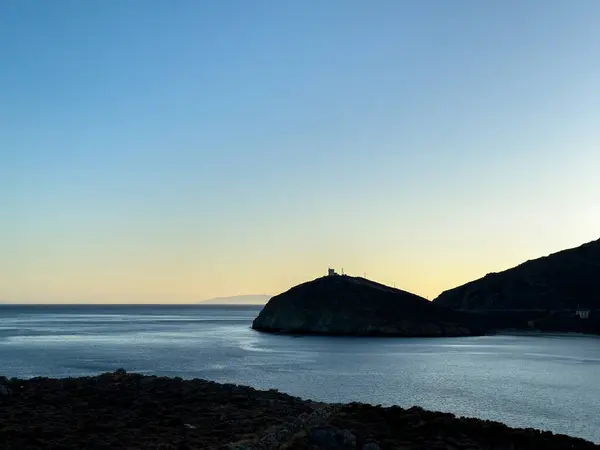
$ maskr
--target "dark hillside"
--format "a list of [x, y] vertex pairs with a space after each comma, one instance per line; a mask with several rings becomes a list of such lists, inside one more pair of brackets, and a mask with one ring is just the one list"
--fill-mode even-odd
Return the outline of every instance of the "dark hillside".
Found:
[[272, 298], [254, 321], [253, 328], [262, 331], [302, 334], [345, 335], [436, 336], [457, 336], [479, 334], [481, 330], [476, 330], [471, 325], [470, 315], [435, 305], [420, 296], [358, 277], [334, 275], [320, 278], [298, 285], [283, 293]]
[[600, 311], [600, 239], [578, 247], [558, 252], [548, 256], [528, 261], [510, 269], [497, 273], [491, 273], [479, 279], [444, 292], [434, 300], [435, 305], [467, 310], [538, 310], [545, 311], [574, 310], [579, 307]]

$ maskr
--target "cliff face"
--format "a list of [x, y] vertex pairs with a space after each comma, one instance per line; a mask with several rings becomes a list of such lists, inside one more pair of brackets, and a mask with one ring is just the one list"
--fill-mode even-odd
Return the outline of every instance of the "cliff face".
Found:
[[574, 309], [579, 306], [591, 309], [600, 309], [600, 239], [575, 248], [566, 250], [537, 259], [528, 261], [516, 267], [502, 272], [489, 274], [484, 277], [461, 286], [443, 292], [434, 302], [437, 305], [466, 310], [553, 310]]
[[470, 326], [465, 314], [434, 305], [422, 297], [361, 278], [337, 275], [329, 277], [323, 277], [297, 286], [271, 299], [253, 322], [252, 328], [262, 331], [299, 334], [343, 335], [366, 336], [372, 335], [403, 336], [460, 336], [480, 334], [480, 330], [475, 330]]

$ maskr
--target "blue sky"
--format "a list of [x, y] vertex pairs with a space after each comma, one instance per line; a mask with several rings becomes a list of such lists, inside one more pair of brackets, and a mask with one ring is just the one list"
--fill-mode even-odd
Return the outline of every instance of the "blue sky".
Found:
[[218, 296], [282, 291], [297, 282], [324, 274], [329, 264], [431, 297], [450, 287], [528, 259], [600, 237], [600, 57], [600, 3], [593, 1], [360, 1], [244, 2], [156, 1], [50, 2], [9, 0], [0, 4], [0, 232], [0, 298], [9, 301], [102, 301], [179, 302]]

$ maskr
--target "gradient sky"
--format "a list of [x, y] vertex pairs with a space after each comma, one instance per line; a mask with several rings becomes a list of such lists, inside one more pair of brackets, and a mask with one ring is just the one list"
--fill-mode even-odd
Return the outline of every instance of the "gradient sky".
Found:
[[301, 281], [324, 275], [328, 265], [433, 298], [444, 290], [521, 262], [600, 237], [600, 2], [595, 0], [411, 1], [304, 0], [300, 1], [7, 0], [0, 2], [0, 300], [15, 302], [183, 302], [236, 294], [277, 293]]

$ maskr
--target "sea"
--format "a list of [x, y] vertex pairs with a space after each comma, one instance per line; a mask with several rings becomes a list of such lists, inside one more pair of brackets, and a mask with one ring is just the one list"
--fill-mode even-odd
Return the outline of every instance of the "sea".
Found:
[[333, 402], [362, 402], [381, 405], [420, 406], [427, 409], [498, 421], [517, 427], [529, 427], [581, 437], [600, 444], [600, 337], [562, 334], [504, 334], [479, 337], [447, 338], [370, 338], [284, 336], [260, 333], [251, 329], [251, 322], [261, 309], [256, 306], [31, 306], [1, 305], [0, 310], [0, 374], [9, 377], [72, 377], [97, 374], [122, 368], [130, 372], [213, 380], [218, 382], [248, 385], [262, 389], [272, 388], [303, 398]]

